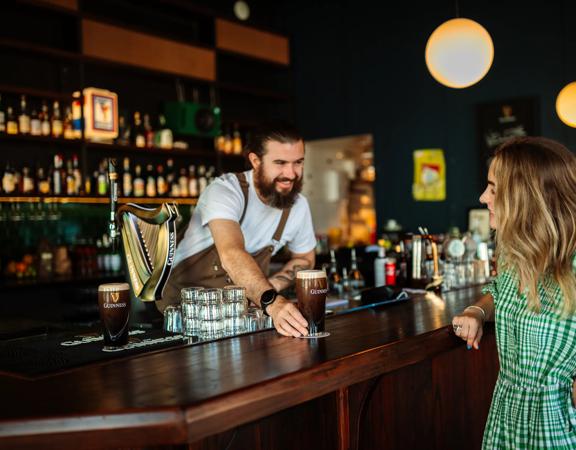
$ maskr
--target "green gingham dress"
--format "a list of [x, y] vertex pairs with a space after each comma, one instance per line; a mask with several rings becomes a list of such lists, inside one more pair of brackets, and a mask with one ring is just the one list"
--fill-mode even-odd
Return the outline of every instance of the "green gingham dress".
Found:
[[576, 410], [572, 405], [571, 392], [572, 382], [576, 372], [576, 314], [563, 320], [556, 308], [561, 302], [562, 296], [559, 287], [547, 294], [540, 285], [539, 292], [542, 305], [540, 314], [528, 310], [526, 296], [518, 293], [516, 277], [504, 270], [484, 291], [491, 293], [494, 299], [496, 336], [500, 365], [500, 369], [483, 438], [482, 449], [576, 449]]

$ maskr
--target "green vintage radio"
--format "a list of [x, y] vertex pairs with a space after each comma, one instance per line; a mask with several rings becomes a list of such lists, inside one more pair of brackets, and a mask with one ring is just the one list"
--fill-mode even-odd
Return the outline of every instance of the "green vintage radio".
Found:
[[176, 134], [193, 135], [211, 137], [217, 136], [220, 132], [221, 126], [221, 116], [219, 107], [190, 102], [165, 102], [165, 114], [168, 127]]

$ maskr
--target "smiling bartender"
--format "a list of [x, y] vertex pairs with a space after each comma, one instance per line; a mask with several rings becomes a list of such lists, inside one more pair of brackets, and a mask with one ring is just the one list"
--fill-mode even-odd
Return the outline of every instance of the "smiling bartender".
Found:
[[[261, 126], [254, 132], [244, 152], [253, 168], [247, 172], [223, 174], [207, 187], [200, 197], [183, 239], [177, 247], [174, 268], [164, 291], [163, 299], [156, 303], [161, 311], [169, 304], [180, 302], [180, 289], [189, 286], [220, 287], [230, 284], [245, 286], [248, 298], [262, 308], [264, 313], [272, 317], [276, 331], [286, 336], [308, 335], [307, 323], [295, 305], [278, 293], [293, 283], [297, 271], [314, 267], [316, 241], [309, 206], [305, 197], [301, 194], [304, 159], [304, 144], [301, 135], [291, 125], [278, 123]], [[278, 252], [285, 244], [290, 251], [292, 257], [279, 272], [268, 278], [267, 274], [271, 256]]]

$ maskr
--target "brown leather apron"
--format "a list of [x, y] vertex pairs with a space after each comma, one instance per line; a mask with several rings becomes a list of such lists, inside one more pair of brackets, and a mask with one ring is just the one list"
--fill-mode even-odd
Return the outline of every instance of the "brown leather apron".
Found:
[[[163, 292], [163, 298], [155, 303], [161, 312], [169, 305], [180, 303], [180, 292], [182, 288], [191, 286], [214, 287], [220, 288], [233, 283], [231, 279], [223, 268], [215, 244], [181, 261], [172, 271]], [[259, 250], [251, 255], [265, 275], [268, 275], [269, 266], [274, 246], [270, 245]], [[235, 173], [240, 184], [245, 201], [243, 211], [239, 222], [241, 226], [247, 209], [249, 194], [249, 185], [244, 173]], [[280, 241], [290, 212], [290, 208], [283, 210], [281, 218], [273, 236], [273, 241]]]

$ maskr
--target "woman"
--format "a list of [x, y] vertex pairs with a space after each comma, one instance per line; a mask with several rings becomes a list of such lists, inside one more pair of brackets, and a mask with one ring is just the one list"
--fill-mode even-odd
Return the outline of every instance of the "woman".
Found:
[[495, 320], [500, 369], [484, 434], [483, 449], [553, 448], [558, 449], [576, 449], [576, 410], [573, 405], [574, 379], [576, 372], [576, 280], [575, 271], [576, 241], [576, 157], [562, 145], [552, 140], [526, 137], [509, 140], [497, 149], [489, 169], [487, 187], [479, 199], [490, 210], [490, 226], [496, 230], [498, 276], [477, 303], [453, 318], [455, 334], [466, 341], [469, 348], [478, 349], [485, 320]]

